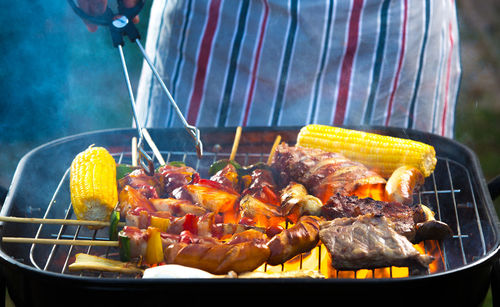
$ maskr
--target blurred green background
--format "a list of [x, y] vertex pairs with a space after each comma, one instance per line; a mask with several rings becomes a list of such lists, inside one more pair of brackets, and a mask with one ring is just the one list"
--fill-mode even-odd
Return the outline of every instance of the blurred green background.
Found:
[[[129, 127], [132, 123], [130, 106], [117, 50], [111, 46], [109, 34], [106, 29], [100, 29], [94, 34], [89, 33], [78, 18], [73, 13], [65, 1], [1, 1], [0, 6], [0, 17], [4, 26], [0, 34], [0, 86], [2, 93], [0, 104], [0, 186], [8, 188], [17, 164], [23, 155], [37, 146], [58, 138], [78, 133], [109, 128]], [[459, 0], [458, 7], [463, 73], [456, 113], [456, 139], [471, 148], [478, 156], [487, 182], [500, 174], [499, 144], [500, 140], [500, 106], [498, 102], [500, 95], [500, 1], [494, 0], [471, 1]], [[133, 44], [126, 44], [125, 52], [133, 85], [137, 84], [142, 64], [140, 54]], [[151, 1], [147, 1], [146, 8], [141, 12], [139, 28], [144, 38], [147, 34], [147, 22]], [[491, 305], [491, 292], [485, 302], [485, 306]], [[494, 204], [500, 213], [500, 198]]]

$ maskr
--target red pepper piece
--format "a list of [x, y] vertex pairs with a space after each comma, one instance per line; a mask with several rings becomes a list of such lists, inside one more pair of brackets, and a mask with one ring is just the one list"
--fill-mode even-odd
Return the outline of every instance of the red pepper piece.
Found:
[[197, 227], [198, 221], [198, 217], [192, 214], [186, 214], [185, 216], [185, 220], [183, 224], [183, 229], [186, 231], [188, 231], [193, 234], [197, 234], [198, 230], [198, 225]]

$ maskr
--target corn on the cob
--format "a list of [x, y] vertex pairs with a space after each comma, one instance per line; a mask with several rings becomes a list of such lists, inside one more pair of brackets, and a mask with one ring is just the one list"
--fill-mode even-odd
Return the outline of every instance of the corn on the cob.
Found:
[[399, 138], [330, 126], [312, 124], [303, 127], [298, 135], [297, 142], [297, 146], [319, 148], [328, 151], [338, 152], [350, 159], [361, 163], [377, 172], [382, 176], [386, 178], [390, 177], [393, 171], [399, 167], [405, 165], [416, 167], [427, 177], [433, 172], [437, 161], [435, 155], [435, 151], [433, 147], [427, 144], [408, 139]]
[[116, 163], [114, 159], [105, 148], [91, 146], [76, 156], [72, 162], [70, 170], [70, 192], [73, 209], [78, 219], [87, 220], [100, 220], [105, 221], [109, 220], [110, 215], [118, 201], [116, 175]]

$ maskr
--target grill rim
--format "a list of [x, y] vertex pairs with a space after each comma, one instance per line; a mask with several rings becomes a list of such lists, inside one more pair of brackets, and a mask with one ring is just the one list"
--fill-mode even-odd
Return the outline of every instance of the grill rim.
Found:
[[[259, 284], [266, 285], [278, 283], [290, 284], [337, 285], [355, 285], [359, 286], [400, 285], [428, 280], [439, 280], [457, 275], [479, 270], [483, 266], [492, 267], [494, 260], [500, 255], [500, 223], [497, 215], [477, 156], [470, 148], [456, 141], [437, 135], [409, 129], [368, 126], [346, 126], [344, 127], [390, 135], [403, 133], [409, 137], [419, 136], [419, 139], [426, 138], [430, 139], [432, 144], [436, 142], [445, 142], [466, 153], [471, 165], [466, 167], [470, 172], [475, 184], [474, 188], [479, 196], [478, 202], [482, 203], [490, 222], [495, 237], [493, 246], [488, 249], [486, 253], [474, 261], [460, 267], [428, 275], [397, 278], [338, 279], [322, 279], [284, 278], [279, 281], [275, 280], [249, 279], [233, 279], [199, 280], [195, 281], [188, 279], [141, 279], [124, 277], [117, 279], [111, 279], [95, 277], [73, 275], [41, 270], [18, 261], [6, 253], [0, 247], [0, 261], [4, 274], [8, 276], [10, 270], [16, 270], [28, 276], [37, 276], [41, 278], [47, 278], [54, 281], [66, 281], [80, 284], [94, 288], [118, 288], [133, 285], [143, 287], [160, 284], [165, 285], [204, 285], [208, 282], [214, 286], [228, 284], [241, 286], [252, 284], [259, 280]], [[57, 139], [41, 145], [33, 149], [22, 157], [14, 174], [13, 179], [0, 214], [7, 215], [14, 207], [13, 199], [17, 189], [19, 180], [30, 158], [39, 151], [50, 147], [92, 136], [124, 134], [123, 139], [128, 135], [134, 135], [135, 130], [130, 128], [118, 128], [86, 132]], [[283, 127], [272, 129], [265, 127], [247, 128], [253, 132], [264, 131], [284, 131], [297, 132], [300, 127]], [[235, 130], [228, 128], [209, 128], [201, 129], [202, 135], [217, 132], [231, 132]], [[149, 129], [153, 137], [162, 129]], [[3, 223], [0, 223], [0, 235], [3, 235]], [[435, 146], [438, 156], [440, 151], [439, 147]]]

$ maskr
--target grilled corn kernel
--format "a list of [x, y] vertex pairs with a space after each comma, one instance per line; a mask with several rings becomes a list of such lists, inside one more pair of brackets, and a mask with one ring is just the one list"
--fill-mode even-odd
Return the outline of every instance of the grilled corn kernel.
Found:
[[338, 152], [350, 159], [361, 163], [377, 172], [382, 176], [386, 178], [390, 177], [393, 171], [399, 167], [405, 165], [412, 166], [419, 169], [426, 178], [433, 172], [437, 161], [435, 155], [435, 151], [433, 147], [427, 144], [408, 139], [405, 139], [348, 129], [336, 127], [312, 124], [304, 126], [299, 133], [297, 141], [297, 146], [319, 148], [328, 151]]
[[114, 159], [105, 148], [91, 146], [76, 156], [72, 162], [70, 170], [70, 190], [73, 209], [78, 219], [85, 220], [95, 220], [108, 221], [111, 213], [118, 201], [116, 175], [116, 163]]

